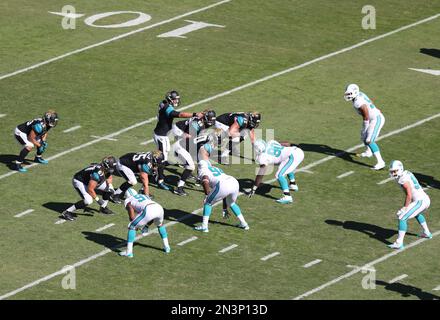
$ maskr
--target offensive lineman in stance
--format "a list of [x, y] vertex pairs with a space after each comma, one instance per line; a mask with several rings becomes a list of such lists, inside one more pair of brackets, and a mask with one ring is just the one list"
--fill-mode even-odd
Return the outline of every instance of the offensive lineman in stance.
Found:
[[407, 220], [415, 217], [416, 219], [423, 229], [423, 233], [418, 236], [425, 238], [432, 238], [432, 235], [429, 230], [423, 213], [430, 207], [430, 199], [421, 186], [413, 174], [409, 171], [404, 169], [402, 162], [395, 160], [391, 162], [389, 170], [391, 178], [393, 177], [405, 193], [405, 199], [404, 206], [397, 211], [398, 221], [398, 239], [388, 247], [395, 249], [403, 249], [404, 247], [403, 241], [407, 228]]
[[[117, 160], [112, 156], [108, 156], [104, 158], [100, 164], [93, 164], [75, 174], [72, 181], [73, 186], [80, 195], [82, 199], [70, 207], [66, 210], [62, 212], [61, 216], [65, 219], [71, 221], [75, 220], [73, 213], [79, 209], [83, 209], [93, 203], [93, 199], [100, 205], [100, 212], [106, 214], [114, 214], [111, 210], [107, 208], [108, 200], [110, 199], [110, 195], [114, 192], [112, 184], [112, 174], [116, 168]], [[96, 193], [96, 189], [103, 193], [103, 199], [99, 198]]]
[[[265, 174], [267, 165], [279, 165], [278, 171], [276, 173], [276, 177], [284, 194], [282, 198], [275, 200], [279, 203], [285, 204], [294, 202], [289, 190], [298, 191], [295, 178], [294, 171], [303, 160], [304, 158], [304, 152], [298, 147], [291, 146], [291, 144], [286, 142], [280, 143], [276, 141], [272, 140], [266, 143], [264, 140], [258, 139], [254, 145], [256, 156], [255, 162], [261, 166], [255, 179], [253, 187], [248, 192], [248, 196], [252, 197], [259, 186]], [[290, 182], [289, 186], [285, 174], [289, 178]]]
[[344, 100], [352, 102], [354, 108], [358, 114], [362, 116], [363, 120], [363, 125], [361, 131], [361, 140], [367, 147], [366, 151], [357, 155], [360, 157], [370, 157], [374, 155], [377, 160], [377, 164], [371, 169], [380, 170], [385, 167], [385, 163], [382, 157], [379, 147], [375, 142], [385, 122], [385, 118], [381, 112], [364, 93], [359, 91], [359, 87], [355, 84], [351, 84], [346, 87], [344, 95]]
[[[213, 204], [221, 200], [226, 199], [226, 203], [231, 209], [240, 222], [240, 223], [236, 226], [245, 230], [249, 230], [249, 226], [245, 220], [240, 208], [236, 203], [239, 192], [239, 183], [234, 177], [227, 175], [220, 169], [212, 166], [209, 160], [200, 160], [198, 166], [199, 176], [201, 180], [205, 194], [203, 213], [203, 221], [201, 226], [194, 227], [196, 231], [209, 232], [208, 226], [209, 218], [211, 214]], [[200, 149], [201, 153], [205, 153], [209, 156], [213, 149], [211, 145], [206, 144]]]
[[121, 252], [120, 255], [132, 258], [133, 256], [133, 246], [136, 235], [136, 230], [140, 229], [143, 235], [148, 234], [148, 226], [154, 223], [157, 227], [160, 236], [163, 242], [165, 254], [171, 251], [168, 240], [166, 228], [163, 224], [164, 215], [164, 211], [161, 205], [151, 200], [147, 195], [139, 194], [131, 188], [129, 188], [125, 195], [124, 205], [128, 213], [130, 222], [128, 226], [127, 244], [127, 248], [125, 252]]
[[22, 164], [30, 151], [35, 147], [37, 147], [37, 152], [34, 161], [41, 164], [46, 164], [49, 162], [42, 158], [42, 153], [47, 149], [47, 136], [49, 130], [57, 125], [58, 121], [58, 116], [56, 112], [51, 109], [44, 114], [42, 118], [37, 118], [21, 124], [17, 126], [14, 133], [16, 139], [23, 147], [16, 161], [16, 169], [20, 172], [27, 172], [26, 168], [22, 167]]

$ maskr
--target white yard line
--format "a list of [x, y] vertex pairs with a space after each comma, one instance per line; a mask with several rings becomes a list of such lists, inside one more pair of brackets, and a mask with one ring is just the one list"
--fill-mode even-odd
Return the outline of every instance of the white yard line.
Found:
[[220, 250], [219, 253], [224, 253], [233, 249], [239, 246], [237, 244], [233, 244], [229, 246]]
[[317, 259], [315, 260], [314, 260], [302, 266], [305, 268], [308, 268], [312, 266], [321, 262], [323, 261], [321, 259]]
[[[440, 14], [438, 14], [427, 18], [372, 38], [358, 43], [354, 45], [314, 59], [304, 63], [281, 71], [259, 79], [223, 92], [218, 94], [196, 102], [177, 110], [182, 111], [211, 101], [231, 94], [236, 92], [256, 85], [269, 80], [300, 69], [335, 56], [352, 50], [367, 44], [384, 38], [394, 34], [433, 20], [439, 17]], [[111, 138], [156, 120], [156, 116], [151, 118], [143, 121], [102, 137], [64, 151], [53, 156], [46, 158], [49, 161], [53, 160], [70, 153], [92, 145], [108, 138]], [[5, 174], [0, 175], [0, 179], [3, 179], [19, 172], [17, 171], [11, 171]], [[440, 113], [422, 120], [423, 123], [439, 117]], [[377, 141], [400, 132], [392, 132], [378, 138]], [[364, 146], [362, 143], [346, 151], [350, 152]], [[223, 1], [216, 4], [198, 10], [202, 11], [214, 6], [224, 3], [226, 1]], [[38, 164], [34, 163], [26, 167], [28, 169], [37, 165]], [[332, 158], [335, 156], [330, 156], [321, 160], [325, 162], [328, 158]], [[409, 127], [405, 127], [399, 130], [406, 131]], [[154, 140], [150, 140], [143, 143], [144, 144], [148, 144]], [[307, 167], [303, 167], [304, 171], [310, 169]], [[415, 124], [416, 126], [420, 124]]]
[[72, 127], [63, 131], [63, 133], [68, 133], [76, 130], [82, 127], [79, 125]]
[[268, 261], [267, 260], [279, 255], [281, 253], [279, 252], [275, 252], [273, 253], [272, 253], [266, 256], [261, 258], [260, 260], [264, 261]]
[[14, 215], [14, 217], [19, 218], [34, 211], [34, 209], [29, 209], [27, 210], [22, 212], [18, 214]]
[[[368, 270], [375, 265], [403, 252], [428, 240], [430, 240], [425, 238], [422, 238], [411, 243], [401, 250], [393, 250], [389, 253], [360, 267], [356, 267], [351, 271], [340, 276], [322, 285], [304, 293], [292, 299], [295, 300], [300, 300], [320, 291], [334, 284], [339, 282], [344, 279], [351, 277], [351, 276], [360, 272], [363, 270]], [[440, 234], [440, 231], [436, 231], [438, 232], [433, 233], [433, 238], [434, 237]]]
[[50, 59], [16, 71], [11, 73], [0, 76], [0, 80], [1, 80], [23, 73], [40, 67], [76, 54], [86, 51], [93, 48], [97, 47], [119, 40], [149, 29], [151, 29], [180, 19], [197, 13], [205, 11], [218, 6], [233, 1], [231, 0], [224, 0], [180, 15], [179, 15], [169, 19], [158, 22], [154, 24], [131, 31], [91, 45], [78, 49], [56, 57]]
[[98, 139], [101, 139], [111, 141], [118, 141], [118, 139], [106, 137], [102, 137], [94, 135], [91, 135], [90, 137]]
[[155, 140], [151, 139], [147, 141], [145, 141], [140, 143], [140, 145], [146, 145], [151, 143]]
[[6, 114], [0, 114], [0, 118], [2, 118], [6, 116]]
[[340, 179], [348, 176], [354, 173], [354, 171], [349, 171], [347, 172], [346, 172], [338, 176], [337, 175], [337, 179]]
[[60, 219], [56, 221], [55, 224], [58, 224], [56, 225], [61, 224], [62, 224], [66, 222], [68, 220], [62, 219]]
[[182, 246], [190, 242], [194, 241], [198, 239], [198, 237], [194, 236], [192, 237], [177, 244], [177, 245]]
[[96, 232], [100, 232], [109, 228], [115, 225], [114, 223], [110, 223], [112, 224], [108, 224], [102, 227], [95, 230]]
[[381, 185], [393, 180], [395, 178], [390, 177], [390, 178], [385, 179], [377, 183], [379, 185]]
[[436, 291], [440, 291], [440, 285], [438, 286], [432, 290]]
[[390, 280], [388, 283], [391, 284], [395, 283], [406, 278], [407, 277], [409, 276], [407, 274], [403, 274]]

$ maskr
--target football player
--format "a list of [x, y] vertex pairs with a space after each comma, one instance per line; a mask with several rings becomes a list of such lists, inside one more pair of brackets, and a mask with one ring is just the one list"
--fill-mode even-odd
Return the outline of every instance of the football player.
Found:
[[197, 155], [198, 149], [207, 141], [208, 137], [207, 135], [199, 135], [202, 131], [211, 127], [216, 123], [216, 114], [214, 110], [205, 110], [201, 119], [197, 117], [193, 117], [187, 120], [177, 122], [173, 126], [173, 132], [177, 140], [173, 145], [172, 149], [180, 164], [184, 165], [184, 170], [178, 183], [177, 187], [173, 192], [183, 197], [187, 195], [183, 188], [187, 180], [195, 169], [195, 163], [194, 165], [193, 154]]
[[[266, 171], [266, 167], [269, 165], [280, 165], [275, 175], [280, 185], [280, 187], [283, 193], [283, 197], [277, 200], [278, 203], [286, 204], [294, 202], [289, 190], [298, 191], [298, 187], [295, 178], [294, 171], [304, 159], [304, 152], [300, 148], [293, 146], [289, 143], [285, 142], [280, 143], [273, 140], [266, 142], [260, 139], [255, 142], [254, 146], [256, 157], [255, 162], [260, 165], [259, 171], [256, 177], [252, 188], [248, 192], [248, 196], [252, 197], [261, 183]], [[290, 181], [290, 186], [287, 181], [286, 174]]]
[[125, 195], [126, 200], [124, 201], [124, 205], [128, 213], [130, 222], [128, 226], [127, 244], [127, 248], [125, 252], [121, 252], [120, 255], [132, 258], [133, 256], [133, 246], [136, 236], [136, 230], [140, 230], [144, 236], [148, 233], [148, 226], [153, 223], [157, 226], [158, 232], [163, 242], [165, 254], [171, 251], [168, 240], [168, 237], [165, 225], [163, 225], [164, 217], [164, 211], [162, 206], [150, 199], [147, 195], [141, 194], [137, 194], [137, 192], [131, 188], [129, 188]]
[[404, 169], [402, 162], [397, 160], [391, 162], [389, 169], [390, 175], [398, 184], [403, 190], [405, 194], [405, 200], [402, 208], [398, 210], [397, 214], [398, 220], [398, 238], [393, 244], [389, 245], [390, 248], [397, 249], [403, 249], [404, 247], [403, 241], [407, 228], [407, 221], [412, 218], [415, 218], [422, 227], [423, 231], [419, 236], [425, 238], [432, 238], [432, 235], [429, 230], [423, 213], [430, 207], [430, 197], [426, 194], [416, 178], [410, 171]]
[[111, 200], [116, 203], [121, 203], [121, 195], [124, 195], [129, 188], [135, 186], [137, 183], [137, 178], [138, 176], [143, 186], [142, 190], [145, 195], [150, 196], [149, 187], [149, 175], [157, 174], [157, 170], [163, 161], [163, 153], [159, 150], [152, 152], [127, 153], [119, 158], [116, 167], [115, 175], [123, 177], [126, 181], [119, 187], [111, 197]]
[[[213, 205], [217, 202], [226, 199], [227, 208], [229, 206], [236, 217], [241, 222], [236, 226], [245, 230], [249, 230], [249, 226], [245, 220], [240, 208], [236, 202], [239, 194], [239, 183], [234, 177], [227, 175], [219, 168], [212, 166], [208, 160], [200, 160], [198, 164], [199, 177], [201, 179], [205, 195], [203, 211], [203, 221], [201, 226], [196, 226], [195, 229], [202, 232], [209, 232], [208, 226], [209, 218], [211, 214]], [[212, 146], [205, 144], [202, 152], [207, 152], [209, 157], [210, 152], [212, 152]]]
[[381, 155], [380, 149], [376, 142], [380, 132], [385, 122], [385, 119], [382, 113], [364, 93], [359, 91], [359, 87], [355, 84], [351, 84], [346, 87], [344, 95], [344, 99], [349, 102], [351, 101], [356, 112], [363, 117], [363, 122], [361, 132], [361, 140], [368, 148], [362, 153], [357, 155], [360, 157], [371, 157], [374, 155], [377, 161], [376, 165], [371, 169], [380, 170], [385, 167], [385, 163]]
[[[179, 106], [181, 101], [179, 93], [174, 90], [167, 93], [164, 100], [160, 103], [158, 108], [157, 123], [155, 128], [153, 137], [158, 149], [164, 154], [164, 165], [166, 165], [168, 160], [168, 154], [171, 148], [168, 133], [172, 128], [173, 120], [175, 118], [203, 117], [201, 113], [197, 113], [179, 112], [174, 109]], [[158, 172], [158, 185], [163, 189], [169, 190], [169, 187], [164, 182], [163, 167]]]
[[46, 164], [49, 162], [42, 158], [42, 154], [46, 149], [48, 145], [47, 141], [48, 131], [57, 125], [59, 119], [57, 114], [54, 110], [49, 110], [44, 114], [42, 118], [37, 118], [23, 123], [17, 126], [14, 133], [16, 139], [23, 147], [16, 161], [16, 169], [20, 172], [27, 172], [27, 169], [21, 165], [30, 151], [35, 147], [37, 148], [37, 152], [34, 161], [41, 164]]
[[258, 112], [236, 112], [234, 113], [226, 113], [221, 115], [217, 117], [216, 125], [215, 126], [223, 131], [228, 138], [228, 148], [223, 151], [220, 158], [226, 158], [230, 155], [232, 155], [233, 145], [236, 145], [244, 140], [246, 136], [244, 132], [248, 131], [249, 136], [253, 145], [255, 141], [255, 134], [254, 129], [258, 127], [261, 121], [261, 114]]
[[[111, 156], [107, 156], [98, 164], [92, 164], [75, 174], [72, 181], [73, 186], [82, 198], [83, 199], [74, 204], [66, 210], [62, 212], [61, 216], [65, 219], [71, 221], [75, 220], [74, 212], [79, 209], [83, 209], [92, 204], [94, 199], [100, 206], [100, 212], [106, 214], [113, 214], [113, 212], [107, 207], [110, 196], [114, 191], [112, 184], [112, 175], [116, 169], [117, 161], [115, 157]], [[103, 199], [98, 198], [97, 191], [101, 192], [103, 195]]]

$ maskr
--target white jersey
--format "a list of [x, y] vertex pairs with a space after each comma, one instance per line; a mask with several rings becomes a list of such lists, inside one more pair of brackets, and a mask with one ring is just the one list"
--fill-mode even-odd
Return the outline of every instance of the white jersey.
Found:
[[222, 169], [212, 166], [210, 162], [207, 160], [201, 160], [198, 166], [199, 178], [203, 178], [203, 176], [207, 176], [209, 180], [209, 185], [212, 189], [213, 188], [219, 183], [228, 179], [232, 177], [224, 173]]
[[375, 120], [381, 113], [381, 112], [373, 103], [369, 98], [367, 95], [362, 92], [359, 92], [359, 94], [353, 101], [353, 106], [357, 113], [361, 115], [360, 109], [362, 105], [366, 105], [367, 106], [368, 114], [370, 121]]
[[144, 211], [146, 207], [153, 204], [157, 204], [156, 202], [152, 201], [149, 197], [142, 194], [138, 194], [134, 196], [129, 198], [128, 200], [133, 208], [136, 214], [140, 214]]
[[281, 163], [290, 157], [293, 153], [296, 147], [285, 147], [275, 140], [271, 140], [267, 142], [266, 149], [263, 153], [257, 155], [255, 160], [257, 164], [262, 165], [268, 165], [272, 164], [277, 165]]
[[407, 182], [409, 183], [411, 191], [412, 197], [411, 202], [422, 200], [427, 198], [428, 196], [423, 189], [414, 175], [410, 171], [406, 170], [405, 169], [402, 176], [398, 179], [398, 184], [403, 187], [403, 185]]

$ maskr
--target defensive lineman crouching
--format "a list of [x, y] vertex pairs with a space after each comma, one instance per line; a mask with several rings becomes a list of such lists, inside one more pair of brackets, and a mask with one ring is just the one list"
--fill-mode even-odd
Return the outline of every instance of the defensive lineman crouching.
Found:
[[163, 242], [165, 254], [171, 251], [168, 240], [166, 228], [163, 224], [164, 216], [164, 211], [161, 205], [151, 200], [148, 196], [141, 194], [137, 194], [137, 192], [131, 188], [129, 188], [125, 195], [126, 200], [124, 201], [124, 205], [128, 213], [130, 221], [128, 227], [127, 244], [127, 248], [125, 252], [121, 252], [120, 255], [132, 258], [133, 256], [133, 246], [136, 236], [136, 230], [141, 230], [143, 235], [148, 234], [148, 226], [153, 223], [157, 226], [158, 232]]
[[[75, 220], [74, 212], [79, 209], [83, 209], [92, 204], [94, 199], [100, 206], [100, 212], [106, 214], [114, 214], [107, 206], [110, 195], [114, 192], [112, 184], [112, 175], [116, 167], [117, 160], [112, 156], [106, 156], [100, 164], [92, 164], [74, 175], [72, 182], [74, 188], [78, 192], [82, 199], [60, 214], [65, 219], [71, 221]], [[98, 191], [103, 194], [103, 199], [100, 199], [96, 192]]]

